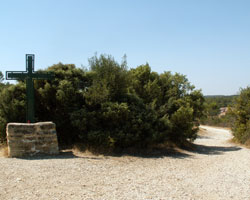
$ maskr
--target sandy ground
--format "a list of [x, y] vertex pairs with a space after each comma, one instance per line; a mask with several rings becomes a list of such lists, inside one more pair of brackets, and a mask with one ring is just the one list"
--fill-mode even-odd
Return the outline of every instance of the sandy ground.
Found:
[[59, 156], [49, 157], [41, 157], [25, 159], [8, 158], [0, 157], [0, 200], [11, 199], [15, 200], [58, 199], [68, 200], [93, 199], [127, 199], [131, 200], [142, 199], [177, 199], [184, 200], [193, 199], [216, 200], [223, 199], [227, 200], [231, 199], [250, 200], [250, 150], [243, 147], [236, 146], [228, 142], [232, 136], [228, 130], [209, 127], [201, 127], [205, 129], [195, 142], [196, 147], [194, 151], [184, 151], [173, 153], [164, 153], [160, 155], [140, 157], [138, 156], [124, 156], [120, 157], [108, 156], [97, 156], [87, 153], [82, 153], [62, 152]]

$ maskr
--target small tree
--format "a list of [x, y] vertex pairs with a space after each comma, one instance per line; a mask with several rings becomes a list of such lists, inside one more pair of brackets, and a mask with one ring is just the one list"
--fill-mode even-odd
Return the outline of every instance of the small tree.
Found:
[[248, 87], [246, 88], [241, 90], [240, 95], [236, 100], [236, 101], [232, 109], [233, 116], [235, 117], [235, 122], [232, 128], [233, 134], [236, 139], [237, 140], [242, 143], [246, 143], [250, 144], [250, 87]]

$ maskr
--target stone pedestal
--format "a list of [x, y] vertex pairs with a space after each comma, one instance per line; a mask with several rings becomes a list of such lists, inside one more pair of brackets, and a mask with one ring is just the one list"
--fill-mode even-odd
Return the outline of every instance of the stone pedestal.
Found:
[[38, 154], [57, 154], [59, 153], [57, 136], [56, 131], [56, 127], [54, 123], [50, 122], [41, 122], [37, 123], [11, 123], [7, 124], [7, 130], [6, 128], [7, 133], [8, 151], [8, 157], [17, 157], [30, 156]]

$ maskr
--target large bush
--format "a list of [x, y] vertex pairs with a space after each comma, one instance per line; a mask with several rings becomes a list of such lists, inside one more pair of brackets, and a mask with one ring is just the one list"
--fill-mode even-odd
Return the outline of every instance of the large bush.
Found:
[[[134, 69], [128, 70], [125, 58], [120, 65], [110, 56], [101, 55], [100, 57], [94, 56], [89, 60], [90, 66], [89, 70], [80, 69], [71, 64], [66, 65], [61, 63], [49, 67], [46, 71], [54, 72], [55, 76], [55, 80], [39, 80], [35, 81], [36, 112], [36, 121], [52, 121], [56, 123], [57, 127], [58, 137], [60, 145], [67, 144], [72, 144], [80, 142], [94, 148], [99, 147], [111, 148], [142, 147], [167, 142], [165, 141], [182, 142], [188, 139], [192, 140], [196, 138], [198, 120], [202, 115], [204, 98], [199, 90], [195, 90], [193, 85], [190, 84], [185, 76], [178, 74], [173, 75], [169, 72], [165, 72], [161, 74], [152, 71], [148, 64], [140, 66]], [[18, 82], [17, 84], [4, 87], [0, 92], [1, 103], [0, 106], [0, 118], [1, 130], [9, 122], [25, 122], [25, 87], [23, 82]]]
[[19, 84], [15, 85], [11, 85], [7, 84], [8, 85], [1, 84], [0, 91], [0, 142], [4, 141], [6, 137], [6, 126], [8, 122], [25, 122], [25, 116], [26, 118], [25, 109], [25, 88], [24, 84]]
[[233, 133], [234, 136], [236, 140], [244, 144], [246, 144], [244, 143], [250, 144], [250, 87], [248, 87], [246, 88], [241, 90], [240, 96], [236, 99], [236, 103], [234, 105], [232, 109], [232, 112], [235, 118], [235, 122], [232, 129]]

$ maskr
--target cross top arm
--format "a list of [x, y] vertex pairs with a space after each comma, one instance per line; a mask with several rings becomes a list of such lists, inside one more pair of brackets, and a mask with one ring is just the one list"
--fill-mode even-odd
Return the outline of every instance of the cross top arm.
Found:
[[6, 71], [6, 80], [24, 80], [28, 78], [37, 79], [43, 80], [42, 79], [50, 80], [54, 79], [55, 75], [54, 73], [48, 72], [33, 72], [32, 74], [28, 74], [28, 72], [24, 71]]

